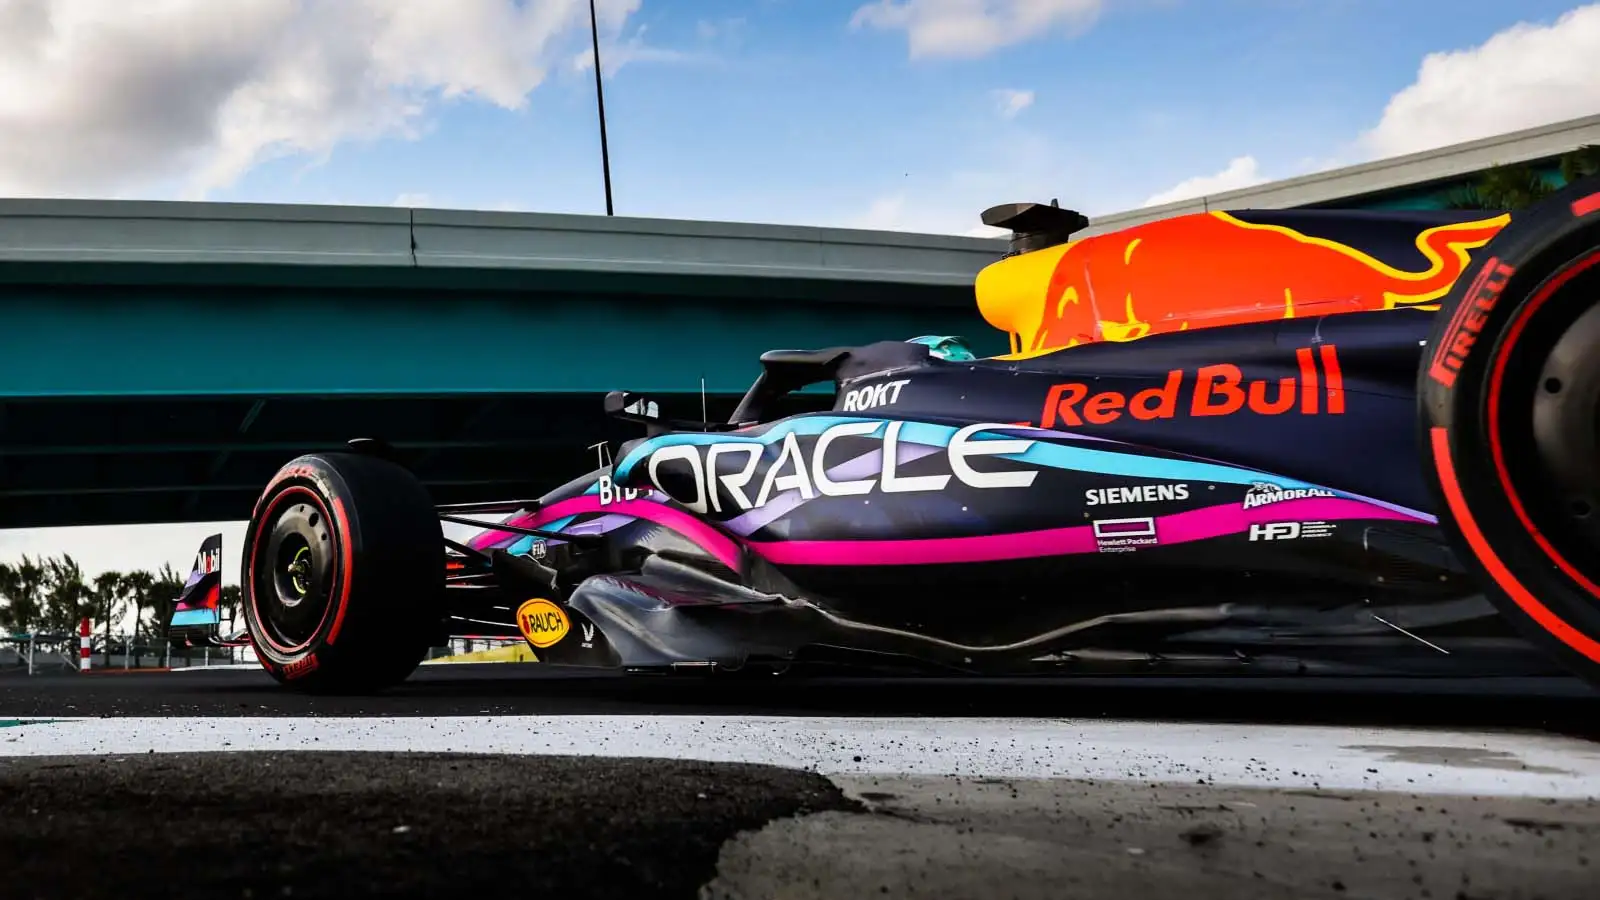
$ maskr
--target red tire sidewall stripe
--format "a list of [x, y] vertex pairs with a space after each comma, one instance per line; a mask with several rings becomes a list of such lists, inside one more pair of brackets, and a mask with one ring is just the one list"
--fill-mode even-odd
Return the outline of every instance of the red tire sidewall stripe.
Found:
[[1497, 350], [1490, 377], [1488, 396], [1488, 439], [1496, 473], [1514, 514], [1546, 556], [1566, 575], [1596, 598], [1600, 600], [1600, 588], [1563, 557], [1532, 522], [1512, 483], [1506, 463], [1499, 427], [1500, 398], [1506, 369], [1513, 349], [1533, 315], [1558, 291], [1577, 276], [1600, 263], [1600, 248], [1595, 248], [1575, 262], [1570, 263], [1543, 285], [1517, 313]]
[[323, 642], [331, 647], [336, 643], [347, 613], [353, 580], [353, 543], [347, 515], [343, 502], [337, 497], [332, 497], [332, 503], [335, 521], [340, 540], [341, 575], [339, 592], [334, 609], [333, 623]]
[[1522, 610], [1548, 633], [1591, 661], [1600, 663], [1600, 643], [1582, 634], [1537, 600], [1513, 575], [1495, 552], [1477, 525], [1460, 487], [1451, 453], [1449, 430], [1436, 426], [1430, 432], [1434, 461], [1441, 488], [1455, 523], [1480, 563], [1494, 581]]
[[[269, 497], [256, 521], [264, 521], [289, 497], [304, 496], [327, 518], [333, 519], [341, 547], [340, 554], [341, 567], [337, 575], [339, 586], [337, 600], [326, 608], [317, 627], [306, 641], [291, 647], [280, 644], [263, 627], [260, 639], [274, 652], [287, 656], [305, 651], [313, 644], [332, 614], [336, 630], [342, 623], [350, 592], [349, 577], [349, 563], [351, 552], [343, 511], [335, 502], [340, 515], [330, 516], [327, 506], [316, 492], [306, 486], [292, 485]], [[258, 621], [264, 622], [259, 603], [257, 587], [254, 583], [257, 562], [263, 543], [258, 535], [251, 547], [247, 573], [251, 580], [249, 596], [252, 611]], [[330, 631], [330, 638], [335, 632]]]
[[1571, 203], [1571, 211], [1575, 217], [1581, 218], [1600, 210], [1600, 192], [1596, 192]]

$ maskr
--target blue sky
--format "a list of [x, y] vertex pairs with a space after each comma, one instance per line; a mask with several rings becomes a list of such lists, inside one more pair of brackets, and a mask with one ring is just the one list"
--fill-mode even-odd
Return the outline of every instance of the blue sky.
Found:
[[[627, 215], [854, 226], [951, 233], [974, 231], [987, 205], [1054, 197], [1093, 216], [1600, 112], [1600, 3], [1536, 0], [600, 0], [617, 213]], [[165, 0], [160, 6], [91, 0], [0, 5], [0, 195], [180, 198], [232, 201], [433, 206], [580, 213], [603, 212], [585, 0]], [[189, 563], [207, 525], [0, 532], [0, 557], [72, 552], [89, 571]], [[225, 571], [236, 572], [240, 525], [226, 527]]]
[[[1549, 23], [1578, 4], [1548, 0], [1112, 0], [1085, 30], [1051, 29], [980, 55], [912, 58], [905, 30], [851, 25], [861, 0], [645, 0], [609, 44], [638, 42], [651, 51], [608, 74], [607, 109], [618, 212], [635, 215], [838, 224], [870, 216], [874, 203], [902, 205], [896, 226], [946, 230], [973, 224], [984, 204], [1054, 196], [1093, 215], [1132, 207], [1188, 178], [1221, 171], [1236, 157], [1252, 156], [1266, 179], [1363, 159], [1358, 136], [1379, 123], [1389, 98], [1414, 82], [1427, 53], [1474, 48], [1518, 21]], [[514, 111], [465, 98], [430, 108], [423, 137], [345, 144], [314, 165], [296, 157], [263, 165], [212, 199], [387, 204], [404, 195], [420, 204], [588, 213], [603, 211], [591, 72], [563, 64]], [[1032, 91], [1033, 103], [1009, 118], [1001, 112], [997, 91]]]

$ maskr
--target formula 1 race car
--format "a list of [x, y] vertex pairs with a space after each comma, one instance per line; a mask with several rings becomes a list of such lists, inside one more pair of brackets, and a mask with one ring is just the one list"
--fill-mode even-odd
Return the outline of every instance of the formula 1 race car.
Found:
[[[1600, 683], [1600, 352], [1600, 183], [1591, 179], [1517, 214], [1311, 210], [1206, 212], [1074, 240], [1088, 220], [1052, 204], [995, 207], [984, 220], [1013, 232], [1011, 251], [976, 278], [982, 316], [1010, 335], [1010, 354], [977, 359], [960, 338], [932, 337], [819, 350], [773, 350], [729, 422], [672, 420], [652, 398], [615, 391], [605, 410], [645, 429], [597, 468], [535, 501], [439, 506], [378, 439], [291, 460], [266, 486], [247, 525], [241, 581], [245, 634], [224, 640], [215, 614], [220, 538], [208, 541], [169, 627], [176, 643], [249, 643], [277, 680], [306, 689], [362, 692], [398, 683], [451, 635], [521, 635], [542, 662], [641, 671], [777, 671], [810, 663], [952, 673], [1549, 674], [1563, 668]], [[832, 410], [770, 417], [777, 400], [815, 384], [834, 388]], [[479, 530], [448, 541], [443, 522]]]

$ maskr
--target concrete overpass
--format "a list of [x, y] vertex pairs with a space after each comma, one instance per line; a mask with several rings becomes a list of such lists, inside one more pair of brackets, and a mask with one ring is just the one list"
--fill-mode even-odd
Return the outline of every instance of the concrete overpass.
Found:
[[1004, 353], [1004, 339], [977, 316], [971, 279], [1005, 249], [1001, 240], [727, 223], [387, 208], [14, 200], [0, 205], [0, 528], [79, 524], [242, 519], [270, 473], [299, 451], [338, 447], [349, 437], [378, 435], [396, 444], [442, 503], [536, 494], [592, 464], [591, 443], [633, 435], [599, 414], [603, 392], [623, 388], [650, 392], [697, 415], [703, 378], [712, 414], [726, 414], [754, 377], [762, 350], [857, 343], [934, 333], [967, 335], [980, 353]]

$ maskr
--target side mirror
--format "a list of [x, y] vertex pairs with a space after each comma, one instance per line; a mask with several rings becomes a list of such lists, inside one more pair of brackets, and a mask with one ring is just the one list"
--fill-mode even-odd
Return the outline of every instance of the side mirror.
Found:
[[625, 391], [613, 391], [606, 395], [603, 402], [603, 409], [608, 416], [622, 420], [645, 424], [649, 434], [654, 435], [674, 430], [687, 431], [731, 431], [739, 426], [728, 424], [675, 419], [662, 416], [659, 404], [643, 395]]
[[661, 422], [659, 404], [641, 395], [622, 391], [611, 391], [604, 397], [604, 410], [606, 414], [616, 418], [650, 424], [657, 424]]
[[996, 206], [984, 211], [980, 217], [984, 225], [1011, 230], [1010, 252], [1013, 256], [1069, 242], [1073, 234], [1089, 226], [1089, 219], [1078, 211], [1060, 208], [1055, 200], [1048, 206], [1035, 203], [1018, 203]]

